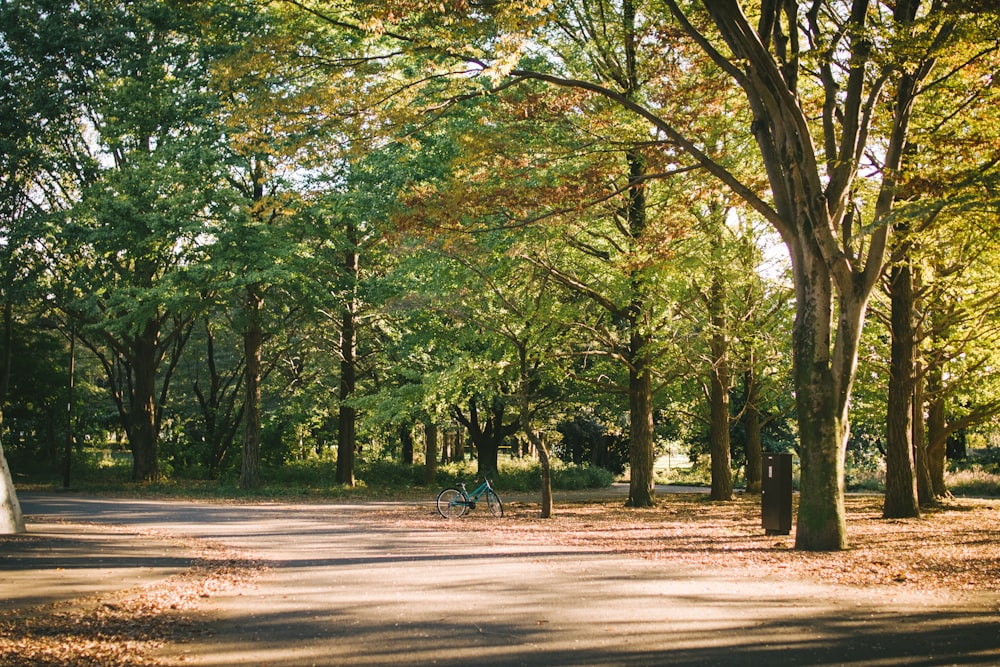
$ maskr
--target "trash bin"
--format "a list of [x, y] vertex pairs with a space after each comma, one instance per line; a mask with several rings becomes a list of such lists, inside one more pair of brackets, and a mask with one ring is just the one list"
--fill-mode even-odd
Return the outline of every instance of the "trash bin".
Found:
[[767, 535], [789, 535], [792, 524], [792, 453], [764, 453], [762, 463], [762, 523]]

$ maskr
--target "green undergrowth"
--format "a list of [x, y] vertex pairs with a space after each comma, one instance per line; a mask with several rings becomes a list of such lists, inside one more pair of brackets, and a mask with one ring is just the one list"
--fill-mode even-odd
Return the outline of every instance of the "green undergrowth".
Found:
[[[479, 478], [476, 461], [470, 461], [438, 465], [433, 485], [424, 484], [424, 465], [383, 461], [359, 461], [356, 467], [354, 487], [336, 483], [336, 461], [318, 460], [291, 463], [261, 472], [261, 486], [250, 490], [240, 488], [238, 472], [228, 473], [215, 480], [172, 471], [158, 482], [135, 483], [129, 480], [130, 466], [123, 461], [93, 460], [78, 462], [72, 470], [70, 488], [64, 489], [60, 476], [38, 473], [20, 476], [14, 482], [19, 489], [41, 491], [68, 491], [132, 497], [166, 497], [216, 499], [380, 499], [421, 497], [442, 487], [462, 482], [470, 483]], [[613, 474], [601, 468], [556, 462], [552, 469], [553, 489], [570, 490], [609, 487], [613, 481]], [[499, 470], [491, 479], [499, 491], [528, 492], [540, 489], [540, 467], [537, 461], [511, 459], [500, 461]]]

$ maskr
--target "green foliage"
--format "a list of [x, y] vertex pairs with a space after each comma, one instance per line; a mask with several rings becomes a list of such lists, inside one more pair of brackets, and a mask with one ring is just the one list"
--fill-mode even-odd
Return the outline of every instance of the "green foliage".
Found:
[[[75, 319], [91, 349], [80, 349], [74, 411], [76, 442], [104, 442], [127, 399], [141, 337], [164, 345], [142, 359], [164, 392], [156, 392], [162, 483], [145, 488], [233, 494], [240, 433], [247, 287], [263, 296], [262, 493], [331, 496], [421, 486], [423, 467], [399, 463], [398, 430], [447, 419], [450, 405], [502, 401], [511, 415], [524, 392], [534, 428], [551, 429], [576, 414], [598, 415], [611, 433], [575, 419], [555, 453], [576, 464], [597, 461], [616, 474], [624, 468], [625, 384], [635, 339], [654, 359], [656, 438], [688, 445], [697, 464], [670, 472], [671, 483], [707, 483], [704, 381], [719, 359], [708, 343], [721, 332], [728, 343], [733, 420], [743, 411], [744, 370], [761, 392], [764, 451], [787, 451], [796, 441], [789, 367], [793, 304], [780, 271], [760, 270], [769, 256], [758, 220], [686, 162], [676, 141], [591, 91], [504, 79], [511, 67], [589, 79], [617, 90], [629, 79], [629, 98], [693, 138], [752, 191], [767, 192], [746, 146], [752, 140], [744, 107], [651, 5], [639, 13], [634, 52], [625, 47], [627, 24], [604, 13], [621, 5], [556, 3], [549, 13], [529, 13], [518, 3], [444, 21], [434, 5], [344, 3], [312, 15], [286, 4], [22, 1], [0, 5], [0, 181], [0, 298], [16, 309], [3, 409], [6, 447], [16, 472], [54, 479], [60, 460], [67, 349], [55, 329]], [[907, 239], [924, 265], [924, 360], [946, 371], [949, 420], [987, 420], [997, 405], [996, 265], [995, 206], [982, 206], [982, 186], [995, 178], [996, 87], [980, 85], [996, 67], [958, 50], [941, 56], [956, 66], [925, 93], [934, 102], [915, 109], [916, 160], [934, 168], [900, 176], [901, 206], [891, 222], [909, 221], [922, 232]], [[879, 319], [866, 325], [852, 403], [847, 482], [850, 488], [880, 489], [889, 339]], [[330, 450], [337, 438], [343, 312], [349, 304], [358, 324], [356, 391], [346, 400], [358, 413], [358, 491], [336, 486]], [[78, 447], [74, 457], [73, 482], [109, 488], [123, 483], [126, 456]], [[608, 473], [592, 467], [555, 463], [556, 490], [607, 485]], [[537, 490], [537, 463], [505, 461], [496, 482], [509, 490]], [[996, 469], [984, 460], [949, 473], [957, 488], [988, 488]], [[401, 21], [394, 29], [366, 34], [320, 20], [321, 13], [334, 18]], [[626, 216], [639, 165], [645, 209], [642, 221]], [[438, 481], [472, 480], [475, 463], [443, 465]], [[485, 70], [457, 68], [443, 54], [474, 53]], [[555, 16], [564, 30], [519, 37]], [[391, 42], [393, 31], [427, 47], [413, 52]], [[615, 449], [603, 462], [593, 455], [601, 439], [613, 438]], [[744, 461], [739, 425], [733, 428], [734, 468]], [[965, 108], [943, 124], [928, 108], [950, 109]], [[361, 255], [357, 272], [345, 268], [345, 253]], [[200, 483], [221, 461], [221, 482]], [[887, 305], [876, 293], [870, 309], [880, 315]], [[867, 179], [857, 185], [858, 198], [874, 191]], [[819, 88], [802, 85], [806, 105]], [[517, 52], [526, 43], [539, 46], [531, 56]], [[435, 45], [454, 45], [430, 57]]]
[[[553, 460], [551, 471], [552, 475], [552, 485], [554, 490], [574, 490], [592, 488], [607, 488], [613, 481], [613, 476], [609, 471], [595, 466], [570, 464]], [[493, 482], [498, 491], [529, 492], [541, 490], [541, 470], [539, 462], [525, 459], [500, 460], [499, 470]], [[473, 461], [447, 464], [438, 468], [437, 482], [439, 486], [448, 486], [463, 482], [470, 486], [477, 477]]]
[[369, 487], [383, 487], [403, 489], [424, 485], [424, 470], [423, 465], [399, 463], [383, 459], [375, 461], [360, 461], [357, 468], [357, 478]]
[[691, 465], [683, 467], [674, 467], [667, 471], [660, 471], [657, 482], [661, 484], [688, 486], [711, 487], [711, 461], [706, 457], [700, 457], [692, 461]]
[[577, 415], [573, 419], [559, 423], [555, 428], [562, 436], [562, 442], [555, 448], [557, 456], [565, 462], [581, 465], [588, 462], [605, 469], [614, 475], [621, 475], [625, 470], [628, 460], [628, 440], [626, 435], [610, 433], [604, 425], [592, 419]]

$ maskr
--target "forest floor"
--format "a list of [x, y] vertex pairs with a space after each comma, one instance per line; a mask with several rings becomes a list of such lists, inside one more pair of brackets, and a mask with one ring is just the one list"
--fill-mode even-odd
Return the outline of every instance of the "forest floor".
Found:
[[728, 570], [738, 575], [755, 576], [779, 574], [853, 586], [889, 585], [912, 590], [950, 592], [960, 596], [964, 592], [1000, 591], [1000, 499], [949, 499], [915, 519], [882, 519], [882, 496], [866, 494], [847, 495], [846, 502], [849, 549], [835, 552], [810, 552], [794, 550], [794, 532], [788, 536], [767, 535], [760, 524], [761, 509], [759, 499], [738, 496], [734, 502], [714, 502], [696, 494], [683, 493], [664, 496], [656, 509], [623, 511], [620, 503], [609, 499], [598, 502], [573, 502], [556, 508], [556, 521], [538, 520], [536, 507], [529, 503], [508, 505], [508, 516], [520, 521], [497, 523], [487, 529], [507, 533], [513, 538], [605, 549], [613, 553]]
[[[240, 627], [259, 612], [278, 633], [299, 633], [303, 623], [283, 624], [274, 600], [324, 594], [282, 614], [318, 614], [317, 607], [349, 595], [339, 578], [393, 565], [384, 575], [397, 583], [390, 596], [408, 598], [401, 617], [415, 623], [424, 601], [443, 585], [418, 564], [441, 561], [463, 566], [455, 557], [480, 548], [495, 552], [489, 567], [515, 581], [532, 576], [540, 560], [558, 560], [567, 577], [594, 578], [591, 569], [576, 570], [588, 557], [621, 564], [622, 572], [687, 573], [671, 585], [684, 587], [711, 572], [714, 604], [730, 595], [772, 606], [778, 616], [799, 603], [770, 599], [766, 582], [781, 582], [782, 596], [840, 599], [843, 607], [870, 605], [898, 621], [898, 610], [880, 607], [881, 601], [899, 601], [901, 607], [947, 608], [952, 627], [936, 645], [954, 665], [1000, 663], [1000, 500], [952, 499], [918, 519], [882, 520], [879, 496], [848, 496], [849, 550], [815, 553], [794, 550], [794, 536], [767, 536], [760, 526], [760, 500], [740, 497], [732, 503], [711, 502], [701, 493], [662, 494], [656, 509], [624, 510], [620, 496], [578, 493], [557, 494], [556, 517], [543, 520], [530, 496], [511, 496], [500, 521], [479, 507], [463, 520], [447, 521], [436, 516], [428, 500], [303, 506], [212, 503], [182, 505], [152, 501], [95, 501], [88, 507], [27, 502], [30, 534], [0, 539], [0, 615], [0, 664], [8, 666], [243, 664], [396, 664], [386, 654], [378, 662], [323, 660], [300, 652], [322, 644], [338, 632], [325, 625], [311, 641], [295, 642], [266, 660], [255, 654], [242, 663], [230, 652], [241, 643], [234, 638], [224, 660], [215, 653], [223, 640], [239, 633], [232, 614], [241, 613]], [[929, 617], [919, 617], [896, 639], [900, 645], [873, 655], [882, 664], [910, 664], [918, 633], [927, 642]], [[670, 653], [691, 664], [742, 664], [730, 645], [722, 661], [705, 646], [680, 653]], [[787, 648], [787, 664], [841, 664], [844, 655], [833, 652], [828, 663]], [[46, 579], [56, 582], [48, 599], [11, 600], [24, 593], [25, 581], [42, 593]], [[477, 657], [485, 664], [528, 664], [523, 655], [490, 658], [481, 646]], [[802, 607], [782, 627], [801, 622], [800, 616], [836, 615], [841, 611]], [[620, 653], [598, 654], [584, 664], [632, 664]], [[539, 588], [526, 582], [523, 589], [493, 593], [514, 596], [508, 606]], [[546, 654], [547, 664], [576, 664], [570, 653]], [[955, 629], [960, 618], [980, 638], [972, 644]], [[287, 577], [307, 565], [307, 581], [295, 580], [293, 593]], [[370, 642], [387, 631], [373, 620]], [[313, 560], [316, 550], [344, 556]], [[465, 589], [448, 592], [461, 607]], [[642, 618], [644, 602], [636, 602], [631, 614]], [[643, 632], [650, 651], [660, 639]], [[683, 599], [702, 604], [701, 595], [685, 593]], [[663, 617], [660, 625], [683, 624], [677, 618]], [[469, 645], [487, 633], [478, 625]], [[746, 664], [759, 664], [760, 655], [746, 655]], [[640, 664], [653, 654], [629, 654]], [[81, 577], [67, 580], [66, 570], [80, 571]], [[257, 534], [247, 535], [247, 525], [262, 527]], [[864, 651], [854, 641], [842, 650]], [[534, 620], [539, 629], [553, 620]], [[106, 587], [93, 588], [103, 577]], [[74, 560], [58, 564], [69, 553]]]

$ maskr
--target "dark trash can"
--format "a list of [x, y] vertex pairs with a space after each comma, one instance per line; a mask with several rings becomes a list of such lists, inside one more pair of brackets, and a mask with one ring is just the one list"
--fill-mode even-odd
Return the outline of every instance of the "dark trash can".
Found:
[[789, 535], [792, 524], [792, 453], [764, 453], [762, 464], [762, 523], [767, 535]]

